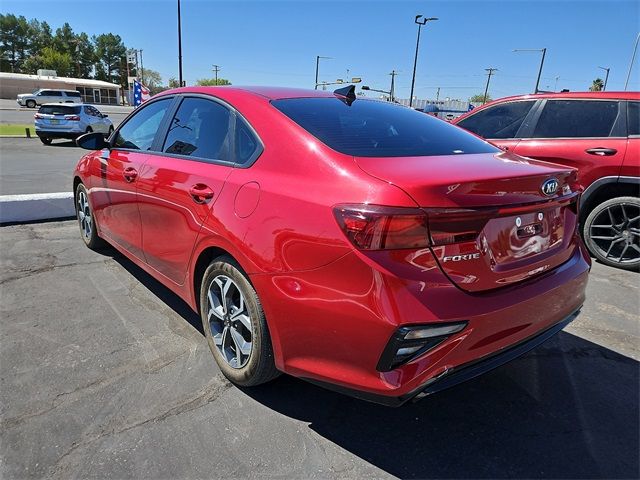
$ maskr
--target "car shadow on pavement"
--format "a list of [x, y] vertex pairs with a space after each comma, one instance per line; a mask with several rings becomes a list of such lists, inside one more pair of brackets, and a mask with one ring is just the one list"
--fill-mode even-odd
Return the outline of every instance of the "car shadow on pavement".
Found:
[[47, 146], [54, 147], [74, 147], [78, 148], [74, 140], [71, 140], [62, 142], [58, 141], [54, 141], [49, 145]]
[[639, 363], [634, 360], [562, 331], [557, 337], [522, 358], [469, 382], [412, 403], [393, 409], [342, 396], [284, 375], [272, 383], [243, 391], [262, 404], [284, 415], [309, 423], [309, 427], [320, 435], [390, 474], [404, 478], [638, 478], [639, 470]]

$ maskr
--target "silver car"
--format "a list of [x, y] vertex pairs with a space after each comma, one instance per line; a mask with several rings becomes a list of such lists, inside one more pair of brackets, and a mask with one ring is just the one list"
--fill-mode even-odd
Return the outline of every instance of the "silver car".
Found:
[[74, 139], [85, 133], [94, 132], [98, 132], [103, 133], [105, 137], [110, 136], [114, 129], [113, 125], [107, 114], [102, 114], [98, 109], [91, 105], [75, 105], [51, 103], [41, 106], [35, 116], [35, 131], [42, 142], [46, 145], [51, 144], [52, 140], [56, 138]]

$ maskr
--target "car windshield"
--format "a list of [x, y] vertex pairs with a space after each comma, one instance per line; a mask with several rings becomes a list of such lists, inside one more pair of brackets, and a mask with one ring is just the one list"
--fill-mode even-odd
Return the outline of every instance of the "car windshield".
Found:
[[284, 99], [273, 101], [272, 105], [331, 148], [342, 153], [355, 156], [370, 157], [434, 156], [439, 155], [491, 153], [499, 152], [497, 148], [448, 123], [410, 108], [387, 102], [358, 99], [349, 105], [346, 101], [336, 98], [304, 98]]
[[80, 114], [80, 106], [56, 105], [45, 105], [40, 107], [38, 113], [43, 114], [55, 115], [59, 115]]

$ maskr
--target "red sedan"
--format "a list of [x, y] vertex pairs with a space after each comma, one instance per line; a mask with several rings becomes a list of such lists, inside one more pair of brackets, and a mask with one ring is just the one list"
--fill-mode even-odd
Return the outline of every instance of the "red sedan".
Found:
[[74, 173], [75, 200], [83, 240], [92, 249], [107, 241], [181, 297], [200, 314], [211, 351], [223, 374], [242, 387], [263, 383], [284, 372], [366, 399], [393, 405], [455, 385], [521, 355], [557, 332], [576, 316], [583, 302], [590, 262], [576, 229], [578, 193], [575, 171], [504, 152], [463, 130], [408, 108], [384, 102], [356, 99], [353, 87], [327, 92], [271, 88], [195, 87], [165, 91], [132, 113], [106, 142], [100, 134], [85, 134], [77, 143], [93, 151], [81, 159]]

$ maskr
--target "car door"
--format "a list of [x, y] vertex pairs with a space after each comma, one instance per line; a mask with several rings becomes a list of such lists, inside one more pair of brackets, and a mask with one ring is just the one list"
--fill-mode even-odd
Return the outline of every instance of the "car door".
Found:
[[627, 104], [627, 125], [628, 135], [627, 148], [620, 174], [621, 177], [640, 177], [640, 101], [629, 101]]
[[138, 184], [139, 209], [143, 228], [143, 249], [148, 264], [175, 283], [180, 285], [184, 283], [191, 254], [202, 225], [219, 197], [227, 178], [233, 169], [232, 146], [234, 115], [229, 107], [211, 97], [195, 96], [184, 96], [168, 125], [162, 148], [163, 154], [150, 156], [140, 173]]
[[457, 123], [457, 125], [488, 140], [499, 147], [505, 150], [513, 150], [520, 141], [519, 134], [528, 124], [537, 101], [535, 100], [516, 100], [490, 106], [468, 116]]
[[92, 162], [92, 182], [90, 193], [95, 216], [100, 227], [100, 233], [110, 241], [144, 261], [142, 249], [142, 233], [139, 210], [136, 201], [136, 190], [139, 174], [145, 162], [151, 157], [157, 133], [174, 100], [173, 97], [163, 97], [155, 101], [146, 104], [129, 117], [117, 130], [111, 141], [112, 149], [103, 151], [97, 162]]
[[85, 106], [85, 111], [92, 130], [96, 132], [107, 133], [108, 129], [105, 124], [99, 111], [95, 107], [91, 106]]
[[569, 166], [578, 169], [578, 180], [585, 188], [600, 177], [619, 175], [627, 147], [627, 138], [624, 129], [624, 113], [619, 100], [567, 99], [547, 99], [540, 107], [535, 124], [531, 124], [529, 133], [514, 147], [514, 152], [520, 155]]

